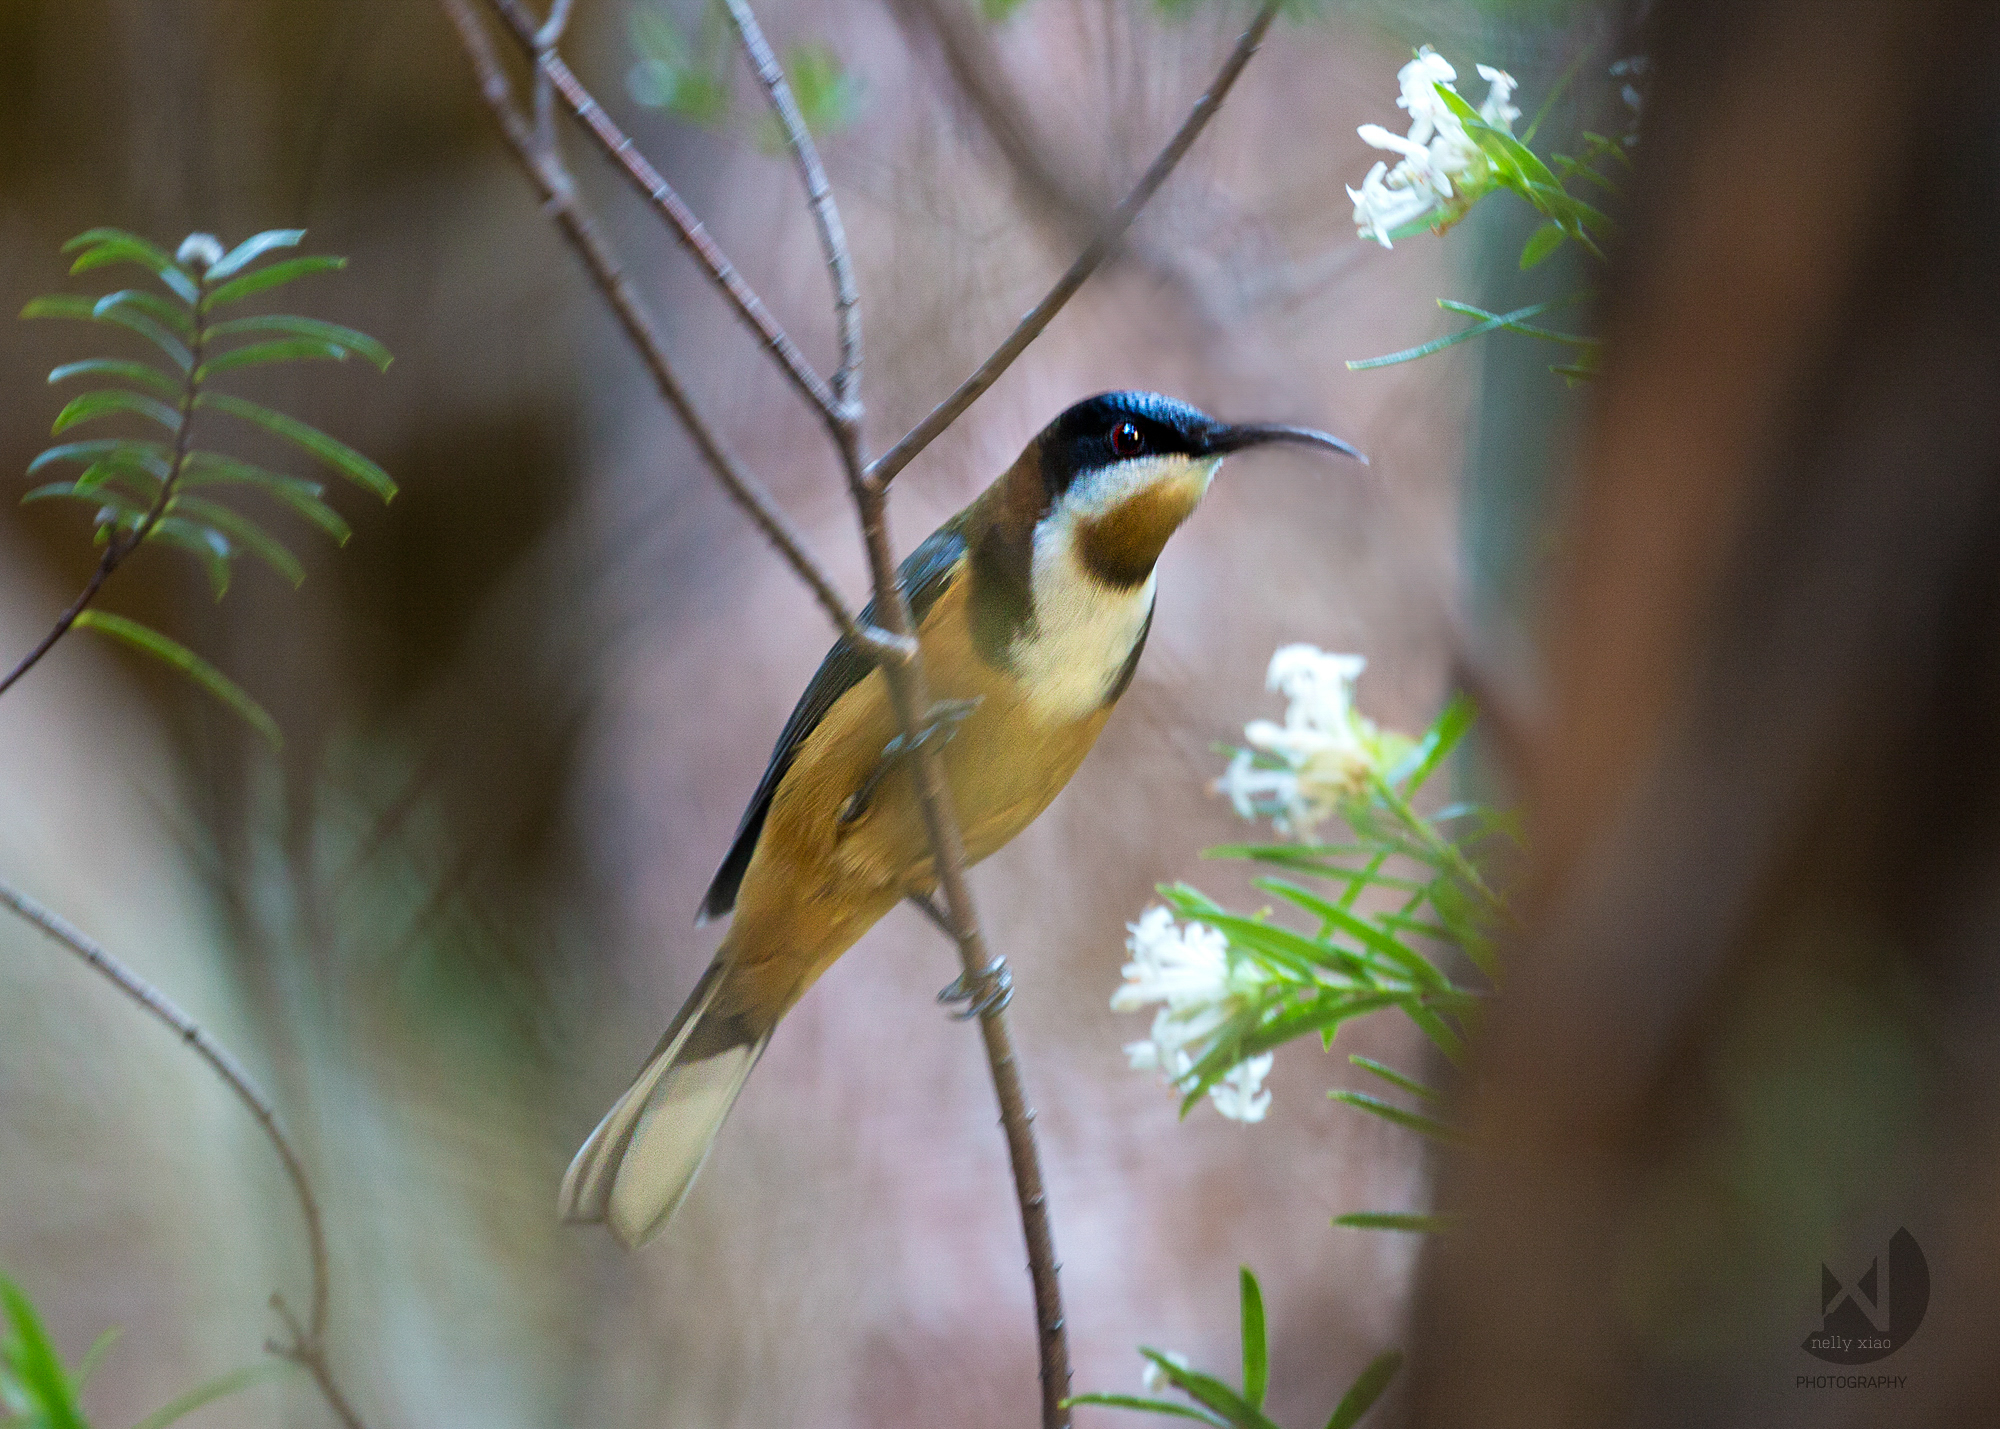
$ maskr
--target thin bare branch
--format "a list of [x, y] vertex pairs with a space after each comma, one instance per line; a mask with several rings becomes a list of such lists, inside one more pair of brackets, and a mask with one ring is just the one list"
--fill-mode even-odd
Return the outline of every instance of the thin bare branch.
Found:
[[1176, 133], [1070, 268], [972, 375], [866, 470], [872, 484], [883, 487], [994, 384], [1109, 256], [1139, 212], [1169, 176], [1216, 113], [1276, 17], [1282, 0], [1267, 0], [1206, 91], [1199, 98]]
[[467, 0], [440, 0], [474, 65], [483, 97], [492, 109], [507, 140], [644, 361], [656, 385], [723, 486], [812, 591], [842, 635], [892, 669], [910, 657], [915, 642], [899, 633], [861, 626], [849, 612], [830, 578], [808, 550], [805, 538], [759, 480], [729, 452], [693, 402], [675, 372], [655, 322], [558, 161], [537, 146], [531, 124], [517, 106], [487, 34]]
[[298, 1201], [307, 1234], [311, 1275], [310, 1311], [302, 1324], [276, 1294], [271, 1301], [290, 1331], [291, 1341], [268, 1343], [270, 1352], [300, 1364], [311, 1374], [331, 1410], [347, 1429], [362, 1429], [362, 1423], [335, 1380], [326, 1356], [325, 1337], [330, 1295], [329, 1262], [320, 1208], [301, 1160], [280, 1124], [274, 1105], [237, 1058], [161, 993], [61, 916], [7, 885], [0, 884], [0, 904], [70, 951], [163, 1025], [207, 1063], [251, 1113], [276, 1151]]
[[[1004, 1014], [1011, 981], [1003, 960], [989, 954], [966, 877], [969, 859], [936, 742], [920, 735], [933, 713], [920, 653], [900, 666], [884, 668], [885, 679], [903, 737], [915, 752], [916, 783], [949, 933], [959, 950], [962, 976], [952, 985], [979, 1019], [1021, 1214], [1035, 1304], [1044, 1429], [1065, 1429], [1071, 1371], [1053, 1235], [1033, 1123]], [[867, 480], [860, 383], [861, 359], [860, 315], [843, 225], [817, 150], [783, 74], [746, 0], [727, 0], [732, 20], [793, 152], [818, 226], [824, 256], [833, 281], [843, 360], [834, 382], [843, 410], [831, 428], [855, 502], [873, 578], [876, 608], [889, 630], [913, 638], [915, 626], [887, 535], [886, 488]]]
[[836, 327], [841, 356], [832, 382], [844, 423], [858, 425], [861, 416], [857, 408], [861, 358], [860, 310], [851, 259], [838, 209], [814, 142], [781, 68], [746, 0], [727, 0], [729, 11], [754, 72], [764, 88], [794, 156], [819, 234], [833, 284]]
[[557, 54], [537, 51], [536, 39], [542, 28], [522, 0], [489, 0], [518, 43], [529, 53], [562, 99], [631, 184], [656, 210], [739, 316], [756, 335], [800, 393], [829, 422], [838, 420], [838, 405], [833, 392], [714, 241], [697, 216], [603, 108]]

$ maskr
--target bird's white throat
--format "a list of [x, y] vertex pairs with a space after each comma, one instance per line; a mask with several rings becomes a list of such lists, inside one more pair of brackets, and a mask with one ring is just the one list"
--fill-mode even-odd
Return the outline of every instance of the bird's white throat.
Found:
[[1032, 618], [1008, 650], [1009, 663], [1035, 716], [1051, 724], [1080, 719], [1099, 708], [1112, 690], [1145, 626], [1155, 598], [1157, 577], [1150, 575], [1137, 586], [1120, 589], [1106, 585], [1086, 568], [1077, 550], [1077, 513], [1059, 506], [1034, 532], [1031, 572]]

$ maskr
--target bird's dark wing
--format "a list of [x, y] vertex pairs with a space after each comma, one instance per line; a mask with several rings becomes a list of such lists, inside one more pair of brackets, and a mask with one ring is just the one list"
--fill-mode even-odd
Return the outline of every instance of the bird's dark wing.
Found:
[[[833, 645], [779, 735], [769, 764], [746, 809], [732, 846], [703, 899], [697, 921], [706, 922], [730, 912], [764, 826], [770, 803], [802, 745], [841, 696], [858, 684], [873, 669], [873, 662], [843, 637]], [[915, 549], [899, 568], [899, 578], [919, 627], [965, 558], [964, 513], [960, 513]], [[862, 624], [874, 622], [877, 608], [872, 599], [859, 614]]]

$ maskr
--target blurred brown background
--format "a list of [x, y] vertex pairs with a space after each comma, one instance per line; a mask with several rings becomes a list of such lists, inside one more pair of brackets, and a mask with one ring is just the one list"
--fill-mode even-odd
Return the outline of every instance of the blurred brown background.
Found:
[[[1030, 1412], [1035, 1364], [1018, 1224], [976, 1039], [932, 1005], [953, 959], [918, 919], [894, 914], [792, 1014], [670, 1233], [638, 1257], [552, 1220], [559, 1171], [713, 950], [690, 917], [786, 712], [829, 638], [822, 617], [701, 471], [491, 133], [440, 13], [417, 0], [10, 0], [0, 8], [0, 308], [63, 285], [57, 244], [105, 222], [160, 239], [297, 224], [353, 265], [289, 305], [374, 332], [398, 355], [386, 378], [345, 366], [264, 380], [260, 393], [378, 458], [404, 486], [391, 508], [340, 492], [358, 534], [338, 553], [298, 535], [311, 575], [299, 592], [252, 568], [219, 605], [185, 563], [149, 551], [117, 577], [105, 605], [152, 620], [217, 660], [278, 716], [287, 744], [273, 757], [200, 694], [78, 637], [0, 705], [0, 875], [59, 908], [169, 990], [259, 1070], [306, 1148], [331, 1220], [335, 1357], [371, 1424], [1019, 1424]], [[1488, 20], [1441, 5], [1415, 13], [1343, 10], [1281, 27], [1117, 261], [985, 400], [898, 483], [895, 535], [904, 550], [976, 492], [1069, 400], [1110, 386], [1160, 387], [1225, 415], [1314, 421], [1371, 452], [1365, 476], [1272, 452], [1238, 462], [1167, 559], [1152, 646], [1101, 747], [1046, 818], [974, 877], [992, 937], [1020, 973], [1014, 1018], [1042, 1134], [1081, 1388], [1134, 1388], [1141, 1341], [1224, 1364], [1235, 1351], [1234, 1266], [1254, 1266], [1270, 1300], [1275, 1417], [1316, 1423], [1358, 1367], [1401, 1336], [1411, 1244], [1327, 1227], [1337, 1212], [1420, 1204], [1420, 1149], [1321, 1095], [1347, 1068], [1303, 1045], [1280, 1055], [1270, 1121], [1247, 1128], [1192, 1114], [1121, 1056], [1141, 1024], [1109, 1013], [1126, 923], [1165, 878], [1243, 897], [1238, 873], [1195, 858], [1242, 827], [1203, 789], [1244, 719], [1273, 710], [1260, 684], [1271, 648], [1298, 639], [1369, 655], [1362, 705], [1384, 723], [1418, 727], [1444, 689], [1446, 612], [1458, 601], [1460, 441], [1474, 412], [1471, 353], [1365, 374], [1341, 366], [1444, 331], [1433, 297], [1475, 291], [1448, 263], [1483, 257], [1476, 235], [1378, 250], [1355, 241], [1342, 188], [1371, 162], [1354, 126], [1395, 121], [1393, 75], [1414, 38], [1554, 72], [1583, 21], [1539, 8], [1511, 15], [1505, 56]], [[950, 389], [1068, 260], [1082, 213], [1114, 201], [1206, 83], [1241, 21], [1220, 7], [1174, 21], [1129, 0], [1041, 0], [978, 36], [1028, 127], [1013, 134], [954, 80], [923, 8], [774, 3], [763, 16], [775, 40], [826, 39], [868, 87], [860, 120], [826, 144], [866, 304], [871, 439], [880, 448]], [[297, 1223], [265, 1144], [206, 1073], [59, 950], [0, 924], [0, 1268], [31, 1290], [72, 1356], [108, 1323], [126, 1327], [87, 1401], [111, 1425], [259, 1352], [271, 1286], [304, 1292]], [[851, 593], [863, 584], [850, 515], [824, 440], [678, 253], [580, 144], [571, 147], [709, 412], [794, 510]], [[827, 287], [790, 172], [737, 130], [707, 133], [638, 109], [624, 95], [625, 10], [585, 3], [568, 51], [812, 353], [828, 365]], [[23, 650], [82, 582], [91, 562], [78, 512], [37, 507], [0, 516], [0, 650]], [[34, 324], [0, 346], [0, 471], [22, 470], [60, 404], [45, 370], [106, 345], [96, 329]], [[208, 1410], [212, 1423], [322, 1422], [318, 1402], [293, 1384]], [[1482, 606], [1512, 566], [1507, 522], [1469, 541]], [[1547, 396], [1480, 418], [1485, 442], [1541, 431]], [[1342, 1048], [1417, 1057], [1406, 1028], [1367, 1023]]]

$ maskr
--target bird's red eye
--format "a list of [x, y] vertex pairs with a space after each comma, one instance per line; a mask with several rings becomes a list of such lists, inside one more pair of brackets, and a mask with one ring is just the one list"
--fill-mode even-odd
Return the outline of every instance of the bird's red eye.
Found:
[[1127, 421], [1117, 425], [1110, 431], [1109, 442], [1112, 451], [1117, 457], [1128, 458], [1138, 456], [1145, 448], [1144, 438], [1134, 423]]

